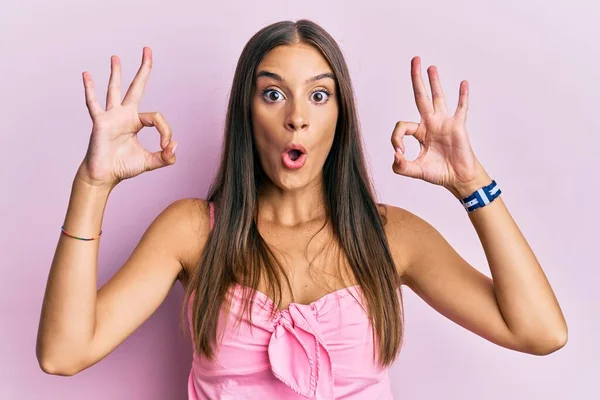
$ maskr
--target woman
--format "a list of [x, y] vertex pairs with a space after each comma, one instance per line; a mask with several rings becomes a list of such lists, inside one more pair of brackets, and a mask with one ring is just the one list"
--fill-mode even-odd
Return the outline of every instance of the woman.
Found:
[[[113, 56], [105, 111], [98, 103], [90, 74], [83, 74], [87, 105], [94, 123], [89, 148], [75, 178], [70, 203], [49, 276], [38, 333], [37, 355], [42, 369], [50, 374], [72, 375], [100, 361], [132, 333], [157, 309], [177, 279], [186, 287], [184, 307], [194, 345], [194, 359], [189, 378], [189, 398], [332, 399], [391, 399], [387, 369], [400, 352], [403, 327], [401, 285], [407, 285], [439, 312], [469, 330], [505, 348], [538, 355], [549, 354], [565, 345], [568, 331], [561, 310], [537, 260], [504, 205], [499, 189], [472, 152], [466, 129], [468, 84], [461, 82], [456, 113], [447, 110], [436, 67], [427, 69], [433, 98], [427, 95], [418, 56], [412, 60], [412, 80], [421, 122], [397, 122], [392, 134], [394, 161], [392, 167], [395, 174], [421, 179], [448, 189], [463, 204], [484, 246], [493, 280], [469, 265], [431, 225], [405, 209], [376, 203], [365, 166], [350, 77], [340, 49], [328, 33], [310, 20], [274, 23], [256, 33], [243, 50], [236, 69], [230, 97], [220, 169], [206, 200], [185, 198], [171, 203], [152, 223], [127, 261], [101, 289], [96, 291], [98, 241], [103, 213], [109, 194], [120, 181], [174, 163], [177, 144], [164, 117], [158, 113], [139, 113], [137, 108], [153, 63], [150, 50], [145, 47], [141, 67], [122, 101], [119, 58]], [[160, 133], [162, 150], [152, 153], [142, 148], [135, 135], [145, 126], [155, 126]], [[414, 162], [404, 158], [403, 136], [412, 134], [421, 144], [421, 153]]]

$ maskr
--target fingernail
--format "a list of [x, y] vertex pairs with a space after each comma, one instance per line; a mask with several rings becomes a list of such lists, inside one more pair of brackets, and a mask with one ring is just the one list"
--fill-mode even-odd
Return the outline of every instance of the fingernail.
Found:
[[173, 146], [172, 151], [173, 155], [174, 154], [176, 149], [178, 145], [178, 143], [177, 143]]
[[170, 142], [170, 140], [167, 140], [165, 143], [164, 147], [168, 146], [168, 145]]
[[397, 147], [395, 148], [396, 152], [400, 152], [400, 153], [404, 154], [404, 151], [399, 147]]

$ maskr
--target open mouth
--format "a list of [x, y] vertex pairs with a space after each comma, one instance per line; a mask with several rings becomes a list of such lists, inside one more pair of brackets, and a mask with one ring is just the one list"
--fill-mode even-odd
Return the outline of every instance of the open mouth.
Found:
[[298, 169], [302, 167], [305, 163], [307, 155], [305, 148], [299, 144], [294, 144], [287, 147], [282, 154], [282, 161], [285, 167], [289, 169]]
[[296, 161], [303, 153], [299, 150], [295, 149], [288, 151], [289, 156], [292, 161]]

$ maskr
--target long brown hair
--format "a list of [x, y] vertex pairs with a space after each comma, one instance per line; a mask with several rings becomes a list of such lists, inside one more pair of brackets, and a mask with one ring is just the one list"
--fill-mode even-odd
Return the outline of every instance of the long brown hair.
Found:
[[[193, 296], [191, 328], [195, 352], [209, 358], [214, 358], [218, 322], [227, 293], [232, 284], [238, 283], [247, 288], [257, 288], [260, 278], [264, 277], [275, 304], [281, 304], [282, 278], [289, 285], [286, 275], [257, 229], [258, 197], [260, 185], [266, 178], [259, 161], [253, 138], [251, 122], [251, 102], [255, 87], [255, 75], [257, 67], [264, 56], [276, 46], [302, 43], [311, 45], [320, 50], [332, 69], [336, 78], [339, 107], [337, 126], [332, 147], [323, 167], [326, 217], [331, 222], [333, 234], [340, 246], [365, 299], [377, 348], [374, 354], [382, 366], [389, 366], [394, 360], [401, 348], [404, 320], [401, 291], [398, 274], [391, 256], [384, 230], [385, 215], [380, 213], [374, 198], [373, 186], [366, 170], [359, 124], [349, 72], [341, 51], [334, 39], [320, 26], [309, 20], [277, 22], [258, 31], [244, 47], [236, 68], [228, 105], [222, 155], [219, 170], [206, 198], [215, 204], [217, 217], [209, 236], [196, 272], [187, 278], [183, 315], [185, 316], [190, 296]], [[249, 307], [255, 292], [248, 290], [243, 310], [249, 313]]]

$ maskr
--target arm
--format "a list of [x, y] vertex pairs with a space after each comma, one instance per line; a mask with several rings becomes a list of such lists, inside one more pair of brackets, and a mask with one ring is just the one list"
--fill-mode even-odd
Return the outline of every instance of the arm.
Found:
[[[171, 204], [154, 220], [127, 261], [107, 283], [97, 291], [98, 240], [82, 241], [61, 234], [50, 270], [39, 325], [36, 352], [40, 366], [47, 374], [72, 375], [100, 361], [129, 336], [153, 313], [164, 300], [182, 268], [182, 264], [193, 254], [197, 254], [199, 244], [203, 243], [204, 229], [197, 228], [208, 224], [208, 217], [203, 221], [202, 217], [190, 218], [194, 209], [190, 208], [194, 200], [182, 199]], [[65, 231], [81, 236], [90, 237], [99, 233], [105, 208], [111, 189], [94, 187], [77, 178], [74, 182], [65, 222]]]
[[[403, 281], [429, 304], [448, 318], [477, 334], [502, 346], [524, 352], [540, 355], [548, 354], [564, 346], [567, 340], [567, 326], [555, 296], [535, 256], [508, 211], [501, 197], [469, 214], [484, 249], [492, 277], [488, 278], [466, 262], [431, 225], [408, 212], [393, 208], [391, 214], [396, 215], [396, 226], [390, 226], [392, 243], [409, 243], [405, 249], [408, 254], [407, 265], [400, 267]], [[462, 81], [459, 88], [459, 98], [455, 115], [449, 114], [436, 66], [431, 66], [427, 69], [432, 95], [429, 99], [421, 73], [420, 57], [413, 57], [411, 64], [411, 74], [416, 104], [421, 116], [420, 123], [400, 121], [392, 133], [392, 144], [396, 150], [393, 171], [400, 175], [423, 180], [447, 188], [459, 199], [490, 183], [491, 179], [475, 156], [470, 144], [466, 127], [469, 88], [468, 81]], [[405, 135], [413, 135], [422, 147], [419, 155], [413, 162], [404, 156], [405, 149], [403, 139]]]
[[[405, 265], [401, 268], [402, 282], [436, 310], [459, 325], [492, 342], [507, 348], [536, 355], [547, 355], [563, 347], [567, 340], [567, 328], [565, 320], [555, 296], [537, 259], [506, 208], [501, 195], [490, 204], [469, 214], [485, 252], [493, 280], [465, 261], [429, 223], [405, 210], [389, 206], [391, 241], [406, 243], [401, 247], [407, 254], [404, 263], [396, 256], [398, 265]], [[476, 189], [464, 188], [455, 191], [457, 197], [464, 197]], [[482, 175], [480, 187], [492, 182]]]

